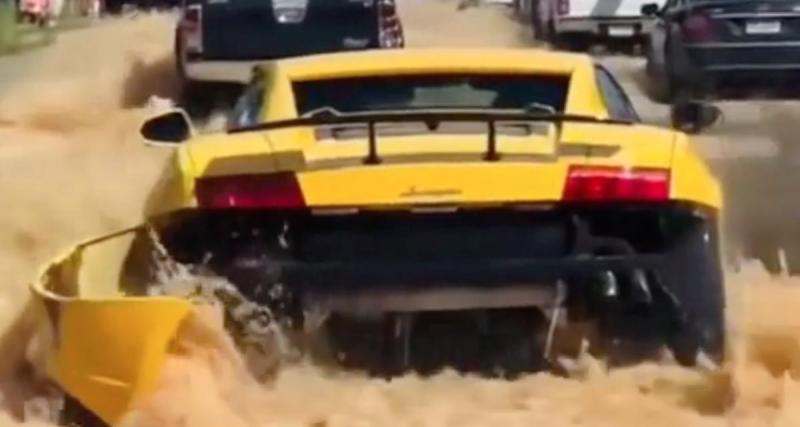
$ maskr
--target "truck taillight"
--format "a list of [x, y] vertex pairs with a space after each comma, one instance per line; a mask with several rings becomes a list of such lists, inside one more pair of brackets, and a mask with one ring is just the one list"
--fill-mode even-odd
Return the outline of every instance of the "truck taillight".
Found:
[[620, 167], [596, 166], [572, 166], [569, 170], [563, 193], [563, 200], [568, 201], [664, 201], [669, 199], [670, 174], [668, 169], [643, 168], [627, 169]]
[[402, 28], [399, 17], [397, 13], [395, 0], [378, 0], [378, 12], [380, 45], [383, 47], [404, 47], [404, 37]]
[[703, 42], [713, 40], [715, 33], [715, 27], [714, 22], [710, 16], [703, 12], [695, 12], [687, 16], [682, 25], [683, 33], [685, 40], [691, 42]]
[[199, 5], [191, 5], [186, 7], [181, 22], [181, 27], [184, 47], [187, 53], [201, 53], [203, 48], [202, 37], [202, 7]]
[[559, 16], [568, 15], [570, 12], [570, 0], [558, 0], [557, 5], [557, 12]]
[[196, 194], [199, 207], [204, 208], [223, 209], [228, 208], [251, 209], [257, 208], [266, 209], [296, 209], [305, 207], [305, 201], [299, 183], [294, 173], [276, 173], [263, 175], [243, 175], [203, 178], [196, 181]]
[[396, 16], [396, 5], [394, 0], [379, 0], [379, 12], [382, 17], [388, 18]]

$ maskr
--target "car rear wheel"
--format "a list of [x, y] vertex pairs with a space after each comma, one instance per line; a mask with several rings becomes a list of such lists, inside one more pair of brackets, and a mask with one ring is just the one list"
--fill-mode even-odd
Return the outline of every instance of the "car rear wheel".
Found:
[[722, 268], [719, 257], [719, 246], [717, 233], [706, 221], [695, 225], [694, 229], [679, 240], [664, 272], [665, 290], [678, 301], [680, 315], [677, 322], [667, 330], [667, 343], [679, 363], [690, 366], [695, 364], [697, 356], [702, 352], [719, 364], [722, 360], [725, 352], [725, 297]]
[[646, 67], [647, 87], [650, 96], [654, 101], [662, 103], [670, 103], [674, 98], [674, 86], [672, 74], [667, 70], [659, 69], [652, 57], [652, 53], [649, 48], [646, 54]]
[[719, 262], [718, 245], [715, 233], [706, 222], [698, 221], [672, 245], [664, 267], [648, 276], [652, 298], [651, 305], [609, 307], [598, 321], [598, 328], [602, 337], [599, 347], [600, 351], [615, 366], [633, 364], [656, 357], [662, 347], [669, 349], [677, 362], [685, 366], [695, 366], [699, 355], [703, 353], [714, 362], [719, 363], [724, 359], [725, 305], [722, 268]]

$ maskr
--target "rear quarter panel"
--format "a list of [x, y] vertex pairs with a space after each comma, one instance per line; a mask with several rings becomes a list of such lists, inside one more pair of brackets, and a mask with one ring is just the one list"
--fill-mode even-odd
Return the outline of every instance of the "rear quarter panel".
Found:
[[670, 199], [707, 207], [716, 210], [722, 209], [723, 202], [720, 184], [705, 162], [694, 147], [686, 134], [667, 129], [645, 125], [615, 126], [582, 124], [577, 126], [572, 126], [565, 132], [564, 137], [568, 144], [586, 145], [586, 164], [597, 165], [612, 165], [626, 167], [659, 168], [670, 169], [671, 177]]
[[677, 200], [689, 201], [719, 211], [724, 210], [724, 195], [719, 181], [691, 142], [690, 138], [685, 133], [675, 132], [675, 139], [672, 164], [672, 197]]

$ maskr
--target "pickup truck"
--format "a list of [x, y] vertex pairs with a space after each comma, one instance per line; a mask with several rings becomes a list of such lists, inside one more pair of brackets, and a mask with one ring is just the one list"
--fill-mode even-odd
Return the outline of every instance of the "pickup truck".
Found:
[[394, 0], [184, 0], [175, 34], [175, 60], [184, 91], [183, 98], [187, 104], [206, 101], [211, 87], [246, 83], [250, 79], [253, 66], [267, 60], [339, 51], [384, 48], [399, 48], [404, 46], [404, 34]]
[[[654, 23], [654, 19], [642, 14], [642, 7], [646, 4], [655, 3], [650, 0], [517, 0], [517, 13], [532, 27], [534, 36], [539, 40], [549, 42], [557, 48], [568, 50], [584, 50], [592, 40], [644, 43]], [[655, 1], [661, 7], [666, 0]]]

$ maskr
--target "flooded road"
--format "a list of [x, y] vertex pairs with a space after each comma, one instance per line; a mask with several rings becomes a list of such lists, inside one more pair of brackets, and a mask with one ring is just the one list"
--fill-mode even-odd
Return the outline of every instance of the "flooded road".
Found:
[[[308, 365], [283, 369], [272, 383], [258, 384], [247, 373], [217, 321], [200, 318], [181, 337], [178, 353], [170, 360], [156, 396], [131, 414], [125, 426], [335, 427], [552, 426], [797, 426], [800, 418], [800, 282], [767, 276], [757, 263], [748, 263], [728, 278], [733, 359], [717, 373], [679, 368], [667, 361], [607, 372], [601, 361], [585, 358], [568, 362], [571, 378], [540, 374], [510, 382], [444, 374], [428, 379], [408, 377], [386, 383], [352, 374], [323, 372]], [[57, 44], [18, 63], [3, 57], [0, 67], [20, 67], [0, 72], [8, 78], [0, 89], [0, 253], [0, 326], [6, 331], [0, 347], [0, 380], [7, 412], [0, 413], [0, 426], [16, 426], [21, 402], [37, 394], [34, 381], [20, 362], [25, 352], [25, 321], [13, 323], [28, 297], [26, 287], [38, 266], [74, 241], [139, 222], [143, 198], [159, 171], [167, 151], [143, 147], [135, 133], [142, 119], [159, 108], [147, 103], [151, 96], [174, 97], [176, 86], [171, 57], [173, 17], [151, 16], [113, 22], [63, 35]], [[410, 45], [529, 46], [529, 31], [516, 25], [504, 8], [456, 10], [453, 0], [406, 0], [399, 3]], [[644, 115], [663, 121], [665, 109], [635, 93], [635, 58], [605, 58], [627, 84]], [[745, 110], [744, 117], [761, 117], [750, 133], [757, 137], [756, 150], [776, 140], [770, 136], [761, 104], [734, 103], [727, 111]], [[705, 145], [740, 144], [736, 132], [723, 133], [725, 140], [704, 139]], [[762, 203], [752, 213], [786, 209]], [[734, 171], [746, 177], [747, 167]], [[725, 125], [736, 124], [735, 115]]]

